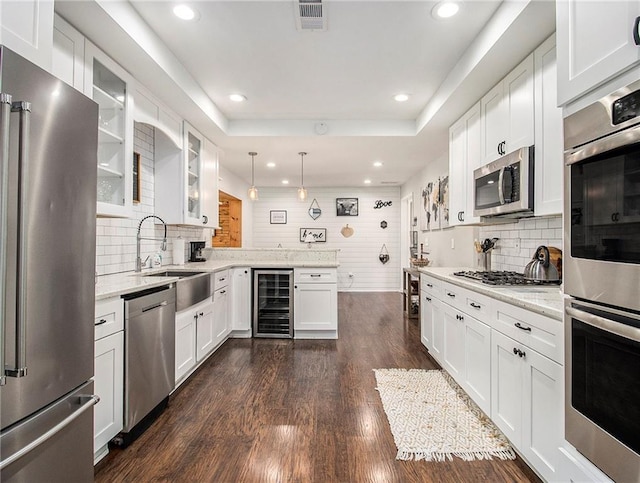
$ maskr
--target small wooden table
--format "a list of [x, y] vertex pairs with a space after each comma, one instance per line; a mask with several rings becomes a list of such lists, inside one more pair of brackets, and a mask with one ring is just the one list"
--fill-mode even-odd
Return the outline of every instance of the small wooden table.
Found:
[[418, 270], [414, 268], [403, 268], [403, 310], [406, 317], [413, 319], [420, 319], [420, 274]]

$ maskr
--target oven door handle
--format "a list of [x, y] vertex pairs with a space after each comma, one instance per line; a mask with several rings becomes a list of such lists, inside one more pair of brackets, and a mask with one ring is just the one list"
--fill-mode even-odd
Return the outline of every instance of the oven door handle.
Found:
[[640, 329], [617, 322], [612, 320], [570, 307], [565, 307], [565, 311], [569, 316], [577, 319], [589, 325], [633, 341], [640, 342]]

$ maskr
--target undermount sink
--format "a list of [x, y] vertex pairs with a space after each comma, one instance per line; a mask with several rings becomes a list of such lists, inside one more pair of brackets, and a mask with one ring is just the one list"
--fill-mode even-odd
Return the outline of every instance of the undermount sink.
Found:
[[211, 289], [212, 285], [211, 281], [212, 273], [208, 272], [178, 271], [180, 270], [167, 270], [167, 271], [145, 275], [145, 277], [180, 277], [176, 284], [176, 312], [183, 310], [210, 297], [212, 292]]

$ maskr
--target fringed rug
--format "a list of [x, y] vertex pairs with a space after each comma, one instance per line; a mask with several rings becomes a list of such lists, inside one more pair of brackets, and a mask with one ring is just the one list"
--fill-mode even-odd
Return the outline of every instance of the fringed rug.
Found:
[[374, 369], [378, 389], [398, 451], [396, 460], [415, 460], [438, 461], [452, 460], [454, 455], [466, 461], [499, 458], [504, 460], [515, 459], [515, 454], [507, 439], [469, 397], [445, 371], [438, 370], [404, 369]]

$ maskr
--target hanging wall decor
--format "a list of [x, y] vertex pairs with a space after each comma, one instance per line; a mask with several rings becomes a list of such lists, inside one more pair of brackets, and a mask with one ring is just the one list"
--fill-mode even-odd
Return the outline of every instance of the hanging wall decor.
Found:
[[379, 260], [380, 260], [382, 264], [386, 264], [389, 260], [389, 254], [385, 244], [383, 244], [379, 255]]
[[351, 237], [354, 233], [354, 229], [347, 224], [341, 229], [341, 234], [346, 238]]
[[382, 229], [386, 229], [388, 225], [386, 221], [383, 220], [380, 224], [380, 226]]
[[312, 202], [308, 211], [310, 217], [315, 220], [316, 219], [320, 216], [322, 212], [316, 199], [314, 198]]
[[380, 209], [384, 207], [388, 207], [392, 206], [392, 201], [390, 201], [376, 200], [374, 204], [374, 209]]

